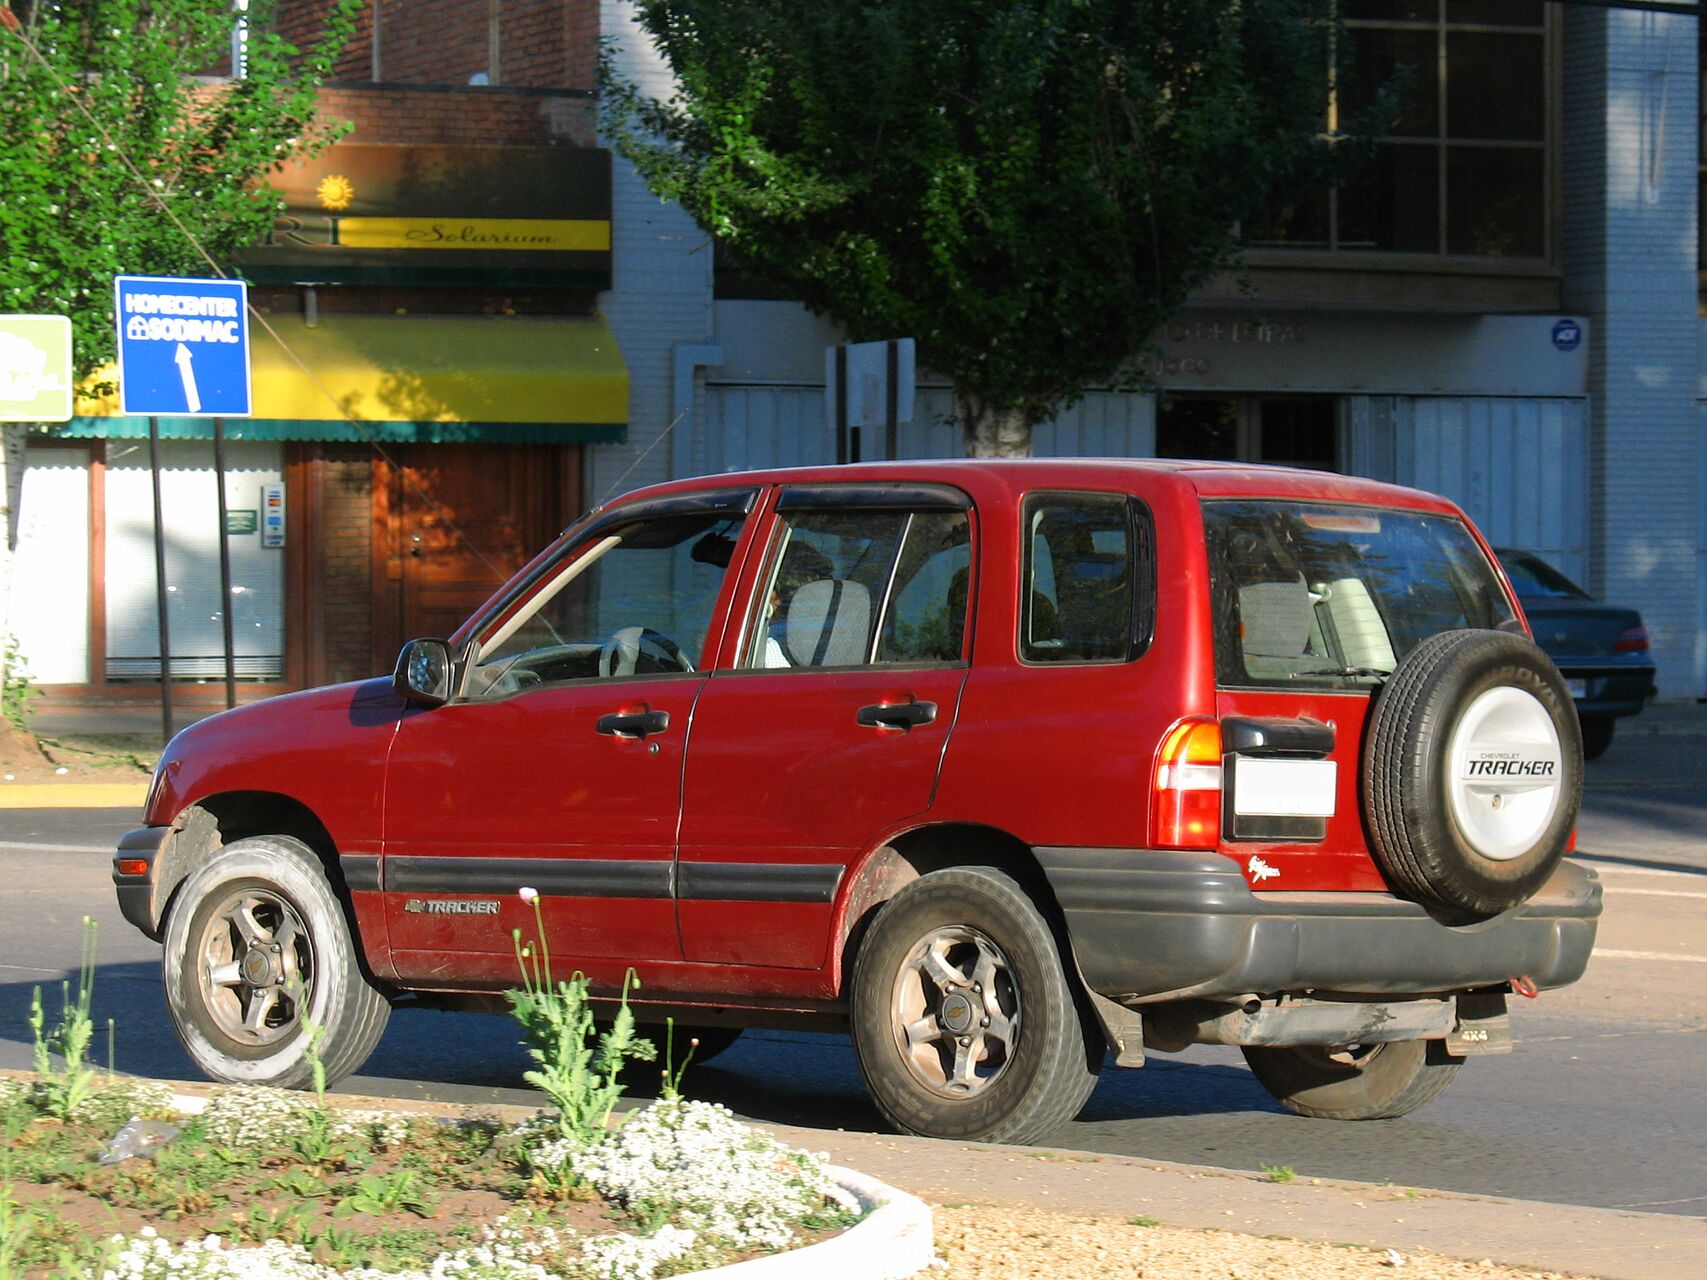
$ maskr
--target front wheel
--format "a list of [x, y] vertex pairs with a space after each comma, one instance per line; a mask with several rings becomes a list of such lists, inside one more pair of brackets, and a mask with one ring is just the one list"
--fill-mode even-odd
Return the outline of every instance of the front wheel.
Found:
[[1244, 1047], [1244, 1057], [1259, 1082], [1289, 1110], [1308, 1117], [1347, 1120], [1385, 1119], [1404, 1115], [1437, 1098], [1451, 1082], [1465, 1059], [1448, 1054], [1443, 1040], [1410, 1040], [1366, 1045], [1271, 1047]]
[[389, 1017], [390, 1004], [361, 971], [343, 909], [318, 858], [308, 846], [290, 837], [266, 836], [236, 840], [190, 874], [175, 897], [164, 935], [163, 978], [170, 1014], [189, 1056], [208, 1077], [221, 1082], [303, 1088], [313, 1081], [308, 1027], [323, 1031], [317, 1051], [329, 1084], [358, 1069], [376, 1046]]
[[1012, 878], [992, 868], [969, 867], [934, 872], [904, 886], [878, 913], [858, 953], [851, 978], [851, 1028], [860, 1070], [876, 1106], [895, 1128], [921, 1136], [1021, 1143], [1041, 1137], [1076, 1115], [1094, 1086], [1104, 1051], [1100, 1034], [1076, 998], [1054, 933], [1033, 901]]

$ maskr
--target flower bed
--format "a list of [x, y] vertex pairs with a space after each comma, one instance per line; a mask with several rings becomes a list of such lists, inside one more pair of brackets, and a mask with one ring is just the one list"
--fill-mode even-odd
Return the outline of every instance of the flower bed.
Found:
[[[61, 1118], [42, 1082], [0, 1082], [0, 1276], [94, 1275], [119, 1280], [308, 1280], [467, 1277], [471, 1280], [649, 1280], [808, 1244], [841, 1230], [858, 1218], [859, 1203], [830, 1178], [823, 1158], [787, 1148], [709, 1104], [667, 1097], [592, 1141], [567, 1133], [553, 1112], [511, 1128], [488, 1121], [445, 1122], [392, 1112], [331, 1110], [311, 1096], [245, 1086], [216, 1093], [198, 1116], [174, 1116], [165, 1086], [124, 1081], [90, 1093]], [[153, 1123], [128, 1128], [139, 1154], [104, 1164], [100, 1159], [134, 1117]]]

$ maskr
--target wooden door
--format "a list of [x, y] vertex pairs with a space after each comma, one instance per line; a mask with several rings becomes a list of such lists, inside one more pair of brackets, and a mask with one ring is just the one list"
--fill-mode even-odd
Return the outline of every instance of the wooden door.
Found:
[[569, 523], [578, 510], [578, 446], [488, 444], [398, 445], [387, 449], [388, 458], [376, 458], [374, 483], [376, 610], [374, 633], [376, 667], [389, 670], [403, 641], [417, 636], [448, 637], [485, 599]]

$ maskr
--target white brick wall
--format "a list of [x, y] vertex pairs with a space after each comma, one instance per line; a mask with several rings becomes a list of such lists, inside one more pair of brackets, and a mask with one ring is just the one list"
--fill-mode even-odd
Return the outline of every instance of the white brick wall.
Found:
[[1695, 20], [1672, 15], [1571, 7], [1565, 15], [1563, 229], [1566, 306], [1590, 316], [1590, 505], [1593, 534], [1589, 585], [1607, 600], [1640, 608], [1652, 635], [1662, 697], [1702, 693], [1695, 668], [1701, 587], [1696, 561], [1702, 494], [1695, 386], [1698, 355], [1696, 311], [1697, 34]]
[[[613, 158], [613, 289], [602, 296], [601, 308], [620, 345], [630, 376], [629, 428], [626, 444], [593, 446], [588, 452], [588, 503], [670, 477], [672, 441], [658, 438], [672, 426], [673, 352], [677, 344], [706, 342], [712, 327], [712, 251], [707, 237], [678, 206], [665, 204], [652, 195], [631, 166], [619, 156]], [[616, 67], [623, 75], [659, 98], [669, 94], [672, 82], [667, 66], [633, 23], [632, 0], [603, 0], [599, 10], [602, 36], [615, 42]], [[684, 418], [673, 431], [693, 432], [695, 423]]]

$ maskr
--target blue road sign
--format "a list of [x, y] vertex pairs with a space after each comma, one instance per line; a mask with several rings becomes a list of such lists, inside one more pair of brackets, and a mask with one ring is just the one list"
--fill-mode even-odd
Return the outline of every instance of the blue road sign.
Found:
[[119, 276], [114, 278], [121, 412], [127, 415], [154, 415], [184, 417], [243, 417], [251, 415], [250, 367], [245, 282], [231, 280]]

